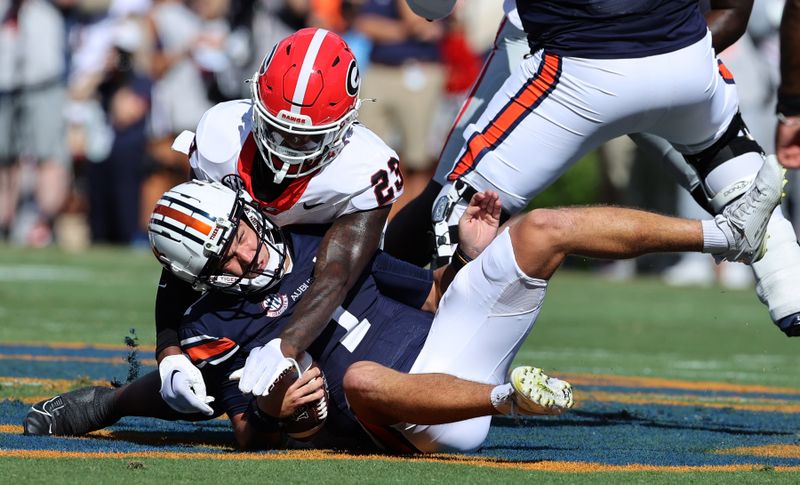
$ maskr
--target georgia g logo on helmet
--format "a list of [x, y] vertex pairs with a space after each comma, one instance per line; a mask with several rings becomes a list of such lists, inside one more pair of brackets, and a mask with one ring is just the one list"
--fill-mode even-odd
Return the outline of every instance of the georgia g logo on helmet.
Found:
[[315, 173], [335, 158], [356, 119], [359, 100], [360, 76], [354, 54], [344, 40], [336, 34], [324, 29], [307, 28], [302, 29], [280, 41], [266, 57], [251, 82], [253, 105], [253, 135], [265, 163], [275, 174], [274, 183], [280, 183], [285, 178], [296, 178]]
[[357, 64], [355, 59], [352, 59], [348, 68], [348, 72], [346, 80], [346, 90], [348, 95], [353, 97], [357, 97], [360, 87], [360, 75]]

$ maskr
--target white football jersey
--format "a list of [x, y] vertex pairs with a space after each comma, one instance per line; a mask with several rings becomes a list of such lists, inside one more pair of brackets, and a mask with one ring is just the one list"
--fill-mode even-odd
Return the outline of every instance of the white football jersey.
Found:
[[[180, 139], [187, 140], [187, 134], [181, 134], [173, 146], [176, 150], [188, 152], [190, 163], [197, 178], [220, 181], [225, 175], [236, 174], [242, 178], [248, 191], [279, 226], [302, 223], [328, 223], [345, 214], [372, 209], [392, 203], [403, 191], [403, 182], [397, 154], [376, 135], [364, 126], [357, 124], [334, 160], [313, 175], [292, 180], [273, 200], [260, 200], [256, 194], [263, 191], [253, 189], [253, 164], [262, 164], [251, 130], [252, 120], [252, 101], [245, 99], [219, 103], [204, 114], [198, 125], [196, 134], [182, 150]], [[255, 183], [272, 183], [271, 176], [268, 182], [259, 181]]]

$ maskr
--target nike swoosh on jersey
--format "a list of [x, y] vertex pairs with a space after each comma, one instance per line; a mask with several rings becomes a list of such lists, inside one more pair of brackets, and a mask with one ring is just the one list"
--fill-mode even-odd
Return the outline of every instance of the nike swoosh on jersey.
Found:
[[324, 204], [324, 202], [322, 202], [314, 204], [310, 204], [306, 202], [303, 203], [303, 208], [306, 210], [310, 210], [315, 208]]

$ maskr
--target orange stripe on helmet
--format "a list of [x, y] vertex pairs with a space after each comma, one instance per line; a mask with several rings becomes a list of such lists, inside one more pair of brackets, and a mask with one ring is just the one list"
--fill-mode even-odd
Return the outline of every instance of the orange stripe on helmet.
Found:
[[515, 126], [551, 92], [557, 82], [560, 72], [561, 61], [559, 56], [552, 54], [545, 54], [542, 64], [536, 76], [528, 83], [526, 87], [516, 94], [495, 117], [482, 132], [472, 136], [468, 142], [466, 149], [447, 178], [450, 181], [454, 181], [473, 168], [486, 151], [493, 149]]
[[205, 235], [209, 235], [212, 229], [212, 226], [197, 219], [185, 213], [164, 205], [158, 204], [152, 213], [169, 217]]

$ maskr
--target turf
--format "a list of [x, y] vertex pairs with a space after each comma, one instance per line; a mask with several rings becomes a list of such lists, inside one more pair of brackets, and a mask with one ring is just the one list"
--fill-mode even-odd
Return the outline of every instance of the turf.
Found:
[[[389, 462], [359, 460], [346, 462], [339, 460], [323, 460], [315, 462], [295, 461], [250, 461], [245, 464], [233, 461], [180, 460], [180, 466], [173, 460], [147, 458], [93, 459], [28, 459], [0, 458], [0, 466], [4, 471], [4, 479], [11, 483], [22, 481], [27, 484], [52, 484], [48, 476], [58, 476], [61, 483], [98, 483], [106, 477], [128, 484], [218, 484], [223, 476], [226, 483], [341, 484], [345, 475], [347, 483], [365, 484], [382, 483], [550, 483], [557, 484], [588, 483], [628, 483], [673, 484], [678, 480], [684, 483], [725, 484], [734, 483], [796, 483], [796, 476], [767, 469], [734, 473], [718, 472], [701, 472], [676, 474], [662, 472], [573, 474], [482, 468], [440, 464]], [[42, 472], [38, 475], [27, 472], [33, 466]]]
[[[240, 482], [337, 483], [413, 482], [476, 483], [518, 480], [543, 480], [550, 483], [594, 481], [672, 483], [679, 479], [706, 483], [755, 482], [797, 482], [797, 474], [779, 471], [784, 467], [800, 467], [797, 412], [800, 408], [800, 389], [796, 376], [796, 345], [775, 328], [752, 291], [728, 291], [717, 288], [673, 289], [650, 277], [617, 284], [590, 272], [561, 272], [554, 278], [539, 321], [517, 358], [573, 380], [579, 401], [578, 410], [562, 417], [523, 420], [497, 419], [486, 447], [467, 462], [449, 458], [434, 462], [406, 459], [298, 457], [279, 459], [269, 453], [240, 461], [228, 445], [228, 427], [222, 420], [200, 426], [125, 419], [107, 434], [86, 439], [19, 437], [19, 422], [33, 400], [86, 384], [125, 379], [128, 369], [123, 338], [135, 327], [143, 370], [152, 369], [153, 304], [159, 269], [149, 252], [103, 248], [79, 255], [50, 250], [32, 252], [0, 245], [0, 400], [0, 448], [3, 481], [98, 483], [121, 479], [131, 483], [208, 483], [223, 478]], [[33, 452], [128, 453], [114, 457], [24, 457]], [[162, 459], [157, 453], [211, 453], [214, 457]], [[621, 472], [590, 471], [594, 465], [625, 468]], [[675, 467], [661, 471], [643, 471], [636, 466]], [[699, 471], [716, 465], [734, 471]]]

